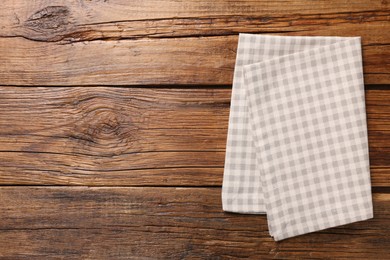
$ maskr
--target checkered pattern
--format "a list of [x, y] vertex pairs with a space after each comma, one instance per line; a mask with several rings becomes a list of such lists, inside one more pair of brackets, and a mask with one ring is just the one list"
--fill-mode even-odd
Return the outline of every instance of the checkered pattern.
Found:
[[270, 234], [277, 240], [370, 218], [373, 216], [369, 167], [368, 149], [360, 39], [356, 37], [289, 37], [240, 34], [234, 79], [222, 195], [224, 210], [242, 213], [267, 213]]

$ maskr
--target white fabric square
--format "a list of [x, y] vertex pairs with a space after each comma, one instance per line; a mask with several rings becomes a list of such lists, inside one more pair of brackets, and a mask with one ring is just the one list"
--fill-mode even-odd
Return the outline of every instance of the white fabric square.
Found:
[[368, 145], [360, 37], [313, 37], [271, 36], [240, 34], [234, 77], [222, 194], [223, 210], [241, 213], [266, 213], [270, 234], [277, 240], [374, 217], [373, 216], [368, 149]]

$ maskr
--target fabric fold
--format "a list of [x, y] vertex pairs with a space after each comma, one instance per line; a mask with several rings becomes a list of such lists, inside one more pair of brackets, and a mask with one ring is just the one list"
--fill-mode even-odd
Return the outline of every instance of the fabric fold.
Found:
[[240, 34], [234, 75], [222, 194], [223, 210], [232, 212], [257, 214], [266, 213], [270, 234], [277, 240], [366, 219], [373, 218], [368, 150], [367, 126], [366, 121], [360, 37], [321, 37], [271, 36]]

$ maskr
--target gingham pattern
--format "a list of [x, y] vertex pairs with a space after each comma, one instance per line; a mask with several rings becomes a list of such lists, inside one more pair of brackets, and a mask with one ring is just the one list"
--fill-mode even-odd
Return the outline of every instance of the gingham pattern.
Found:
[[240, 34], [234, 80], [222, 196], [224, 210], [242, 213], [267, 213], [270, 234], [277, 240], [326, 228], [367, 219], [373, 217], [369, 167], [368, 150], [360, 40], [356, 37], [295, 37], [265, 36]]

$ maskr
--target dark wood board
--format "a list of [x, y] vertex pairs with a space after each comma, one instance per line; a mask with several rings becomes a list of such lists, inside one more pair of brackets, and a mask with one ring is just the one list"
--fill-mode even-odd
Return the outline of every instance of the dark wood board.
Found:
[[[223, 171], [231, 92], [231, 88], [192, 88], [115, 88], [111, 87], [35, 88], [2, 87], [0, 101], [0, 184], [66, 185], [118, 185], [141, 186], [146, 185], [169, 186], [208, 186], [221, 185]], [[390, 107], [388, 103], [390, 92], [386, 90], [369, 90], [366, 94], [372, 179], [374, 187], [385, 187], [389, 185], [390, 163]]]
[[362, 36], [365, 78], [366, 84], [388, 84], [390, 80], [390, 62], [389, 57], [390, 31], [389, 8], [387, 1], [310, 1], [306, 0], [278, 2], [245, 0], [239, 1], [174, 1], [134, 1], [130, 4], [126, 1], [32, 1], [28, 3], [22, 0], [12, 1], [8, 0], [3, 2], [0, 12], [0, 55], [4, 62], [0, 63], [0, 78], [2, 84], [11, 85], [114, 85], [215, 84], [231, 84], [238, 36], [238, 32], [264, 33], [286, 35], [325, 35]]
[[22, 190], [18, 187], [2, 187], [0, 191], [0, 219], [0, 256], [6, 256], [12, 259], [45, 259], [49, 258], [84, 259], [118, 259], [141, 258], [164, 259], [226, 259], [249, 258], [253, 259], [276, 258], [318, 258], [339, 259], [351, 258], [356, 259], [386, 259], [390, 252], [390, 194], [378, 193], [374, 195], [375, 218], [367, 221], [360, 222], [305, 235], [279, 242], [274, 242], [268, 233], [267, 223], [265, 215], [244, 215], [221, 212], [220, 188], [173, 188], [141, 187], [135, 188], [53, 187], [32, 187]]

